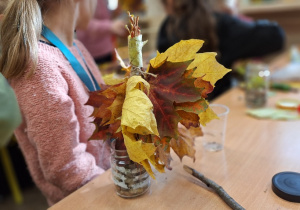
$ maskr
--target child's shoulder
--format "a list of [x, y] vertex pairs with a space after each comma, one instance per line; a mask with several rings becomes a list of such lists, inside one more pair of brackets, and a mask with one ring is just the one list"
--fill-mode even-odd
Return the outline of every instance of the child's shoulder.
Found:
[[38, 59], [37, 68], [46, 68], [44, 67], [54, 68], [58, 66], [63, 66], [67, 64], [68, 64], [68, 62], [62, 52], [56, 47], [50, 43], [40, 42], [39, 41], [38, 48]]
[[74, 41], [76, 45], [83, 54], [87, 54], [90, 55], [89, 52], [81, 41], [77, 39], [74, 40]]

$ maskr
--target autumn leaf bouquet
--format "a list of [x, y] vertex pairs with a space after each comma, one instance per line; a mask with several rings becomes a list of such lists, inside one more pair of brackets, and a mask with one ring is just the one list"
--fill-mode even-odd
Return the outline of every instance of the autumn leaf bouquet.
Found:
[[109, 141], [115, 138], [116, 144], [116, 149], [126, 149], [130, 160], [140, 165], [155, 179], [152, 167], [163, 173], [165, 168], [171, 169], [170, 163], [171, 159], [170, 154], [171, 147], [180, 158], [186, 155], [194, 159], [195, 152], [193, 143], [195, 135], [201, 131], [200, 124], [204, 125], [217, 117], [210, 108], [206, 99], [208, 94], [213, 91], [215, 83], [231, 70], [225, 68], [216, 61], [216, 53], [212, 52], [202, 53], [197, 53], [204, 43], [202, 40], [193, 39], [180, 41], [163, 53], [157, 52], [157, 56], [151, 60], [147, 68], [143, 68], [142, 48], [144, 44], [138, 23], [138, 18], [130, 15], [131, 25], [130, 34], [128, 38], [129, 57], [130, 65], [126, 66], [119, 57], [121, 64], [126, 73], [125, 77], [113, 85], [102, 86], [100, 91], [91, 92], [88, 104], [94, 107], [93, 117], [96, 128], [91, 138]]

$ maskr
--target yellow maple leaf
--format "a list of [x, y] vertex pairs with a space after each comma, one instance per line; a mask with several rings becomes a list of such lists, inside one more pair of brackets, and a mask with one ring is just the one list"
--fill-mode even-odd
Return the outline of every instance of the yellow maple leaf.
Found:
[[[156, 57], [150, 60], [150, 63], [153, 68], [157, 68], [161, 66], [167, 59], [167, 54], [163, 53], [162, 54], [157, 51], [157, 53]], [[148, 65], [147, 72], [149, 71], [150, 65]]]
[[191, 69], [196, 68], [192, 76], [196, 78], [202, 77], [203, 80], [208, 81], [210, 82], [212, 86], [214, 86], [216, 82], [220, 79], [231, 70], [226, 68], [222, 65], [217, 62], [215, 57], [217, 54], [213, 52], [209, 52], [207, 53], [200, 53], [196, 54], [194, 61], [189, 65], [187, 69]]
[[189, 40], [183, 40], [175, 44], [169, 48], [163, 53], [157, 53], [156, 57], [150, 60], [150, 63], [153, 68], [157, 68], [163, 64], [165, 60], [172, 62], [182, 62], [194, 59], [196, 54], [200, 49], [203, 45], [204, 41], [196, 39], [191, 39]]
[[123, 106], [122, 111], [121, 125], [127, 127], [128, 132], [144, 135], [153, 134], [159, 136], [158, 130], [157, 129], [157, 125], [155, 117], [153, 113], [153, 104], [144, 92], [145, 87], [148, 92], [150, 86], [148, 82], [144, 80], [141, 76], [133, 76], [128, 79], [126, 90], [126, 95]]
[[149, 174], [151, 177], [155, 179], [153, 172], [149, 164], [148, 160], [151, 160], [151, 156], [153, 156], [155, 152], [156, 148], [154, 144], [152, 143], [145, 143], [141, 140], [136, 140], [134, 134], [127, 131], [127, 127], [123, 126], [122, 131], [126, 148], [130, 159], [135, 162], [143, 165], [145, 169]]
[[112, 104], [108, 107], [106, 108], [111, 111], [111, 117], [110, 119], [105, 125], [111, 124], [115, 122], [122, 116], [122, 109], [124, 101], [125, 96], [121, 94], [118, 94]]
[[125, 95], [126, 89], [126, 82], [127, 78], [123, 80], [125, 81], [124, 82], [116, 85], [112, 86], [109, 88], [100, 93], [100, 95], [102, 95], [108, 98], [115, 98], [116, 96], [116, 95], [120, 94]]
[[155, 179], [155, 177], [150, 165], [148, 160], [144, 160], [139, 164], [141, 164], [150, 176], [154, 179]]
[[213, 111], [209, 106], [206, 110], [198, 115], [200, 119], [200, 124], [204, 126], [209, 122], [214, 119], [219, 119], [219, 118]]
[[128, 92], [134, 89], [138, 89], [144, 91], [145, 88], [149, 94], [149, 92], [150, 84], [140, 76], [133, 76], [129, 78], [126, 85], [126, 92]]
[[120, 83], [124, 81], [124, 78], [122, 78], [116, 74], [114, 73], [110, 73], [112, 74], [107, 74], [103, 76], [103, 79], [106, 85], [115, 85]]

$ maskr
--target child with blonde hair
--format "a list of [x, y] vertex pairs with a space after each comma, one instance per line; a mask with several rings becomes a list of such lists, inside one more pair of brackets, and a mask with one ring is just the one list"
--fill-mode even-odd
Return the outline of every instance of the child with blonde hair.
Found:
[[103, 83], [102, 77], [92, 57], [80, 42], [74, 39], [74, 30], [79, 29], [84, 29], [95, 12], [97, 0], [10, 0], [1, 25], [1, 40], [2, 52], [0, 60], [0, 72], [8, 79], [16, 94], [24, 122], [14, 132], [24, 156], [33, 180], [48, 200], [49, 206], [54, 204], [109, 168], [109, 146], [101, 141], [88, 141], [94, 130], [91, 117], [93, 111], [92, 107], [85, 105], [89, 97], [89, 91], [100, 90], [99, 83]]

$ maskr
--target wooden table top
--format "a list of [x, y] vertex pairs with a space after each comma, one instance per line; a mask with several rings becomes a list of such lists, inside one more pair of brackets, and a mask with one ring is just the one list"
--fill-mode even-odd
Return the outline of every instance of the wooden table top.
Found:
[[[214, 192], [210, 190], [202, 183], [183, 170], [183, 163], [197, 170], [220, 185], [239, 203], [246, 209], [300, 209], [300, 204], [286, 201], [274, 194], [271, 187], [271, 179], [277, 172], [288, 171], [300, 172], [300, 121], [276, 121], [264, 119], [255, 119], [245, 114], [244, 91], [234, 88], [224, 94], [213, 102], [227, 105], [231, 109], [228, 117], [227, 130], [224, 150], [217, 152], [204, 151], [201, 142], [201, 137], [196, 140], [196, 159], [194, 163], [190, 158], [184, 157], [182, 163], [174, 153], [172, 153], [173, 160], [172, 164], [173, 170], [162, 174], [157, 172], [156, 177], [152, 182], [149, 193], [135, 199], [125, 199], [116, 195], [110, 169], [52, 207], [51, 210], [61, 209], [65, 210], [72, 209], [86, 209], [90, 210], [97, 209], [216, 209], [230, 209]], [[280, 98], [299, 98], [300, 93], [278, 93], [268, 100], [268, 107], [274, 107], [275, 101]]]

